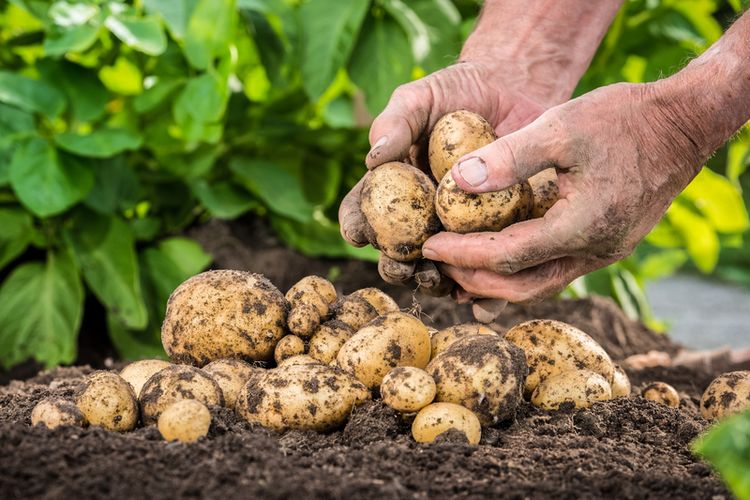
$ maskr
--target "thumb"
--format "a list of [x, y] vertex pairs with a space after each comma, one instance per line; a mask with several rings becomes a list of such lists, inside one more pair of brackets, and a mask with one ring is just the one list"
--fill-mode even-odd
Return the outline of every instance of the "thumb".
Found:
[[498, 191], [509, 187], [525, 180], [539, 172], [548, 168], [557, 166], [558, 153], [561, 149], [560, 140], [561, 135], [557, 121], [549, 119], [547, 112], [535, 121], [520, 130], [500, 138], [489, 144], [463, 157], [453, 166], [451, 173], [457, 185], [466, 192], [479, 193]]

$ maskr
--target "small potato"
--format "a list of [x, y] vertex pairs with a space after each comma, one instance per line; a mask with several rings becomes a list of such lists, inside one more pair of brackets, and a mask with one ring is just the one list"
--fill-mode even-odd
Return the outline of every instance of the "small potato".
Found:
[[647, 385], [641, 392], [641, 396], [645, 399], [671, 407], [676, 408], [680, 406], [680, 399], [676, 390], [670, 385], [663, 382], [654, 382]]
[[445, 115], [438, 120], [431, 132], [428, 147], [428, 159], [431, 170], [435, 179], [440, 182], [460, 158], [476, 150], [493, 142], [497, 138], [493, 128], [482, 116], [467, 110], [459, 110]]
[[129, 364], [120, 371], [120, 376], [130, 384], [134, 391], [136, 397], [138, 397], [143, 385], [153, 374], [171, 365], [168, 361], [156, 359], [146, 359], [133, 362]]
[[436, 401], [459, 404], [473, 411], [484, 425], [490, 425], [514, 416], [516, 408], [522, 399], [522, 391], [527, 368], [523, 352], [517, 347], [499, 336], [487, 335], [473, 335], [457, 340], [430, 362], [426, 369], [435, 381], [437, 390]]
[[86, 383], [76, 397], [76, 404], [90, 425], [103, 427], [108, 430], [120, 432], [133, 430], [138, 420], [138, 404], [133, 389], [130, 384], [115, 373], [104, 371], [97, 371], [90, 374], [86, 379]]
[[31, 415], [31, 422], [33, 426], [42, 424], [51, 429], [64, 425], [69, 425], [82, 427], [87, 423], [84, 415], [78, 407], [73, 403], [64, 399], [55, 397], [49, 397], [40, 401], [33, 409]]
[[482, 324], [476, 323], [466, 323], [452, 326], [435, 332], [431, 337], [431, 346], [432, 350], [431, 359], [433, 359], [456, 341], [467, 336], [474, 335], [499, 335], [494, 330]]
[[505, 338], [518, 346], [524, 351], [529, 369], [529, 374], [526, 379], [524, 393], [529, 398], [541, 381], [548, 377], [561, 372], [579, 369], [587, 369], [601, 374], [610, 384], [614, 375], [614, 364], [604, 349], [590, 336], [569, 324], [553, 320], [533, 320], [516, 325], [506, 333]]
[[725, 373], [713, 380], [702, 396], [700, 404], [701, 415], [708, 420], [720, 419], [739, 412], [750, 409], [750, 371], [744, 370]]
[[334, 307], [334, 311], [335, 319], [344, 323], [351, 327], [355, 332], [371, 321], [378, 317], [377, 309], [364, 298], [351, 295], [348, 295], [339, 300]]
[[301, 338], [295, 335], [287, 335], [280, 340], [275, 349], [274, 358], [277, 364], [281, 363], [285, 359], [305, 353], [305, 343]]
[[204, 404], [221, 406], [225, 404], [223, 394], [220, 386], [209, 374], [200, 369], [185, 365], [173, 365], [154, 374], [143, 386], [140, 397], [142, 422], [146, 425], [155, 424], [163, 411], [177, 401], [188, 399], [194, 399]]
[[612, 391], [609, 382], [599, 374], [588, 370], [572, 370], [555, 374], [544, 379], [536, 388], [531, 398], [532, 404], [546, 410], [555, 410], [563, 408], [587, 408], [597, 401], [606, 401], [612, 399]]
[[236, 358], [253, 361], [266, 361], [272, 359], [275, 345], [285, 333], [287, 310], [286, 302], [280, 291], [262, 275], [242, 271], [216, 270], [199, 274], [182, 283], [170, 296], [162, 329], [162, 345], [174, 362], [202, 366], [216, 359]]
[[163, 411], [159, 417], [157, 425], [159, 432], [166, 441], [178, 441], [187, 443], [194, 442], [207, 435], [211, 422], [211, 416], [209, 411], [205, 405], [195, 400], [188, 400], [176, 401]]
[[433, 403], [421, 409], [412, 423], [412, 435], [415, 441], [422, 443], [431, 443], [441, 434], [453, 429], [462, 432], [466, 437], [469, 443], [474, 445], [478, 444], [481, 438], [481, 423], [475, 414], [463, 406], [450, 403]]
[[532, 199], [531, 189], [527, 182], [522, 182], [500, 191], [477, 194], [464, 191], [458, 186], [451, 175], [445, 175], [437, 188], [435, 202], [437, 215], [447, 231], [464, 234], [468, 233], [492, 231], [499, 231], [517, 222], [527, 219], [531, 207]]
[[345, 371], [352, 374], [361, 382], [370, 388], [378, 387], [387, 373], [396, 366], [411, 366], [423, 368], [428, 364], [431, 350], [429, 335], [426, 327], [420, 320], [409, 314], [398, 312], [379, 317], [362, 328], [342, 346], [337, 356], [339, 366]]
[[407, 262], [420, 258], [422, 244], [431, 236], [440, 230], [440, 222], [435, 211], [435, 187], [431, 179], [417, 168], [397, 161], [384, 164], [369, 172], [364, 179], [361, 194], [360, 207], [366, 221], [365, 231], [369, 242], [393, 260]]
[[542, 171], [528, 179], [532, 192], [532, 201], [529, 219], [543, 217], [546, 213], [559, 199], [559, 190], [557, 182], [557, 175], [554, 168], [550, 168]]
[[397, 367], [387, 373], [380, 387], [380, 394], [385, 404], [400, 412], [411, 413], [418, 411], [432, 402], [436, 394], [436, 386], [432, 377], [424, 370], [414, 367]]
[[242, 388], [252, 376], [253, 377], [264, 370], [238, 359], [222, 359], [220, 360], [215, 360], [201, 369], [212, 377], [218, 384], [221, 389], [224, 399], [224, 403], [227, 408], [234, 408], [237, 396]]
[[305, 365], [316, 365], [323, 364], [319, 360], [315, 359], [309, 355], [305, 354], [293, 356], [284, 360], [279, 364], [278, 363], [277, 368], [288, 366]]
[[371, 304], [379, 315], [384, 315], [393, 312], [398, 312], [400, 309], [398, 305], [393, 298], [378, 288], [370, 287], [355, 291], [350, 295], [354, 297], [358, 297], [362, 298]]
[[338, 320], [334, 320], [323, 323], [309, 341], [309, 353], [311, 357], [325, 364], [328, 364], [335, 360], [339, 351], [344, 344], [354, 333], [353, 329], [346, 324]]
[[288, 315], [287, 324], [289, 331], [300, 337], [309, 338], [321, 323], [322, 318], [318, 311], [313, 305], [302, 303], [291, 309]]
[[631, 384], [628, 376], [620, 365], [615, 365], [615, 369], [611, 385], [613, 398], [624, 397], [630, 396], [631, 392]]
[[294, 334], [304, 338], [309, 338], [323, 321], [328, 318], [331, 308], [338, 298], [334, 285], [327, 280], [318, 276], [307, 276], [290, 288], [285, 297], [291, 307], [287, 321], [289, 330]]
[[238, 399], [236, 410], [238, 414], [249, 422], [279, 431], [290, 429], [324, 431], [335, 428], [343, 424], [354, 407], [370, 399], [371, 395], [365, 386], [352, 377], [338, 370], [322, 364], [283, 365], [268, 371], [252, 379], [243, 389]]

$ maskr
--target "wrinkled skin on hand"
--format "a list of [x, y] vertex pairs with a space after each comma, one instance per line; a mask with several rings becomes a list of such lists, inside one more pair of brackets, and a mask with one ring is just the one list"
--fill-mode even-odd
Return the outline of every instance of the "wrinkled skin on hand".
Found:
[[[662, 217], [671, 202], [698, 172], [703, 158], [698, 145], [686, 135], [682, 116], [666, 105], [669, 100], [658, 83], [650, 84], [618, 84], [602, 88], [550, 109], [529, 125], [462, 158], [450, 173], [462, 189], [472, 192], [485, 192], [503, 189], [550, 167], [557, 168], [560, 199], [543, 217], [515, 224], [499, 232], [470, 234], [440, 233], [428, 240], [422, 248], [425, 257], [442, 263], [441, 270], [457, 282], [468, 294], [502, 299], [514, 302], [528, 302], [557, 293], [575, 278], [625, 257]], [[468, 171], [468, 164], [486, 164], [486, 176]]]

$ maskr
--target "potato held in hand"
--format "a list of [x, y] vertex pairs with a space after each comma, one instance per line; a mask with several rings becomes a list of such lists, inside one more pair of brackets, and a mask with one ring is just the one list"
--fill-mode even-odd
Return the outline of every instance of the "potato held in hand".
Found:
[[461, 157], [493, 142], [496, 138], [494, 130], [490, 124], [481, 116], [468, 110], [459, 110], [445, 115], [437, 121], [430, 135], [428, 150], [428, 160], [434, 177], [439, 183]]
[[543, 217], [546, 213], [559, 199], [559, 188], [557, 182], [557, 175], [555, 169], [551, 168], [543, 171], [527, 179], [532, 191], [532, 198], [531, 209], [529, 215], [530, 219]]
[[177, 401], [188, 399], [194, 399], [206, 405], [224, 405], [224, 399], [222, 391], [218, 384], [212, 377], [202, 370], [191, 366], [183, 365], [173, 365], [158, 372], [148, 380], [142, 389], [140, 397], [142, 420], [145, 425], [155, 424], [163, 411]]
[[132, 430], [135, 426], [138, 419], [138, 406], [133, 389], [130, 384], [115, 373], [104, 371], [98, 371], [89, 375], [84, 386], [76, 398], [76, 404], [91, 425], [100, 426], [108, 430], [121, 432]]
[[397, 162], [391, 162], [380, 166], [367, 174], [362, 187], [360, 207], [367, 223], [366, 234], [371, 244], [395, 261], [410, 261], [421, 257], [421, 245], [431, 236], [439, 231], [440, 225], [434, 206], [435, 186], [428, 176], [416, 168], [406, 164]]
[[701, 415], [708, 420], [719, 419], [746, 410], [750, 410], [750, 371], [744, 370], [725, 373], [713, 380], [704, 393], [700, 402]]
[[531, 398], [532, 404], [547, 410], [555, 410], [566, 407], [573, 408], [588, 408], [596, 401], [606, 401], [612, 399], [612, 392], [611, 387], [607, 380], [599, 374], [588, 370], [572, 370], [559, 373], [543, 380], [536, 388]]

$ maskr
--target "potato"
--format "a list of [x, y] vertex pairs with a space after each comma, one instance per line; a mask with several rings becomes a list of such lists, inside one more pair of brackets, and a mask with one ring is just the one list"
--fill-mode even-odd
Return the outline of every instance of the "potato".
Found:
[[679, 407], [680, 399], [676, 390], [670, 385], [663, 382], [654, 382], [647, 385], [641, 392], [641, 396], [645, 399], [674, 408]]
[[435, 179], [440, 182], [457, 161], [464, 156], [476, 150], [493, 142], [497, 138], [493, 128], [482, 116], [467, 110], [459, 110], [445, 115], [437, 121], [430, 135], [428, 150], [428, 159], [431, 170]]
[[400, 162], [391, 162], [382, 165], [368, 173], [363, 182], [360, 206], [366, 222], [365, 232], [371, 244], [382, 251], [385, 255], [397, 261], [410, 261], [421, 257], [421, 245], [432, 235], [440, 231], [440, 222], [435, 211], [435, 186], [428, 176], [416, 168]]
[[612, 390], [608, 381], [600, 374], [587, 370], [572, 370], [558, 373], [543, 379], [534, 391], [531, 399], [531, 403], [546, 410], [555, 410], [563, 408], [587, 408], [597, 401], [606, 401], [612, 399]]
[[212, 377], [217, 383], [221, 389], [224, 399], [224, 405], [228, 408], [234, 408], [237, 396], [242, 388], [249, 379], [264, 370], [238, 359], [222, 359], [216, 360], [203, 367], [202, 370]]
[[310, 337], [320, 324], [323, 319], [314, 305], [302, 303], [292, 308], [289, 312], [287, 320], [287, 325], [290, 332], [301, 337], [306, 338]]
[[319, 360], [315, 359], [309, 355], [304, 354], [300, 355], [293, 356], [282, 361], [277, 367], [293, 366], [300, 365], [316, 365], [323, 364]]
[[400, 309], [398, 305], [393, 298], [378, 288], [370, 287], [355, 291], [350, 295], [354, 297], [359, 297], [365, 300], [371, 304], [379, 315], [384, 315], [393, 312], [398, 312]]
[[613, 379], [611, 384], [612, 394], [612, 398], [627, 397], [631, 395], [631, 384], [628, 376], [620, 365], [614, 365], [615, 370], [613, 375]]
[[306, 364], [302, 365], [287, 365], [268, 370], [245, 385], [238, 399], [236, 409], [238, 414], [249, 422], [279, 431], [293, 429], [323, 431], [335, 428], [343, 424], [354, 407], [371, 398], [370, 394], [366, 387], [352, 377], [338, 370], [322, 364]]
[[172, 365], [169, 362], [157, 359], [146, 359], [133, 362], [129, 364], [120, 371], [120, 376], [130, 384], [134, 391], [136, 398], [139, 396], [143, 384], [154, 374], [162, 369]]
[[219, 270], [205, 272], [189, 279], [180, 285], [170, 296], [162, 329], [162, 342], [165, 349], [174, 362], [202, 366], [216, 359], [234, 358], [263, 361], [272, 359], [275, 345], [285, 333], [286, 317], [286, 302], [282, 294], [262, 275], [242, 271]]
[[377, 317], [378, 315], [377, 311], [373, 305], [363, 298], [358, 296], [348, 295], [339, 300], [334, 307], [334, 311], [335, 319], [347, 325], [356, 331]]
[[312, 275], [305, 277], [290, 288], [285, 297], [291, 307], [287, 321], [289, 330], [296, 335], [305, 338], [310, 337], [322, 321], [330, 315], [332, 305], [337, 301], [337, 293], [332, 283], [321, 277]]
[[202, 370], [191, 366], [183, 365], [173, 365], [154, 374], [144, 385], [140, 394], [141, 412], [142, 420], [145, 425], [155, 424], [163, 411], [175, 402], [186, 399], [194, 399], [204, 404], [221, 406], [225, 404], [223, 394], [220, 386], [211, 376]]
[[76, 404], [89, 424], [102, 427], [108, 430], [121, 432], [132, 430], [136, 425], [138, 418], [138, 406], [135, 394], [131, 385], [115, 373], [104, 371], [95, 371], [86, 378], [85, 384], [76, 397]]
[[474, 335], [498, 335], [497, 332], [486, 326], [478, 323], [466, 323], [456, 325], [437, 331], [431, 335], [431, 359], [433, 359], [440, 353], [456, 341], [467, 336]]
[[435, 201], [437, 215], [447, 231], [465, 234], [474, 232], [499, 231], [512, 224], [527, 219], [532, 204], [532, 190], [526, 181], [500, 191], [477, 194], [464, 191], [458, 186], [451, 175], [446, 175], [441, 181], [437, 189]]
[[700, 403], [701, 416], [709, 420], [720, 419], [745, 410], [750, 409], [750, 371], [744, 370], [724, 373], [712, 381], [702, 396]]
[[524, 378], [528, 372], [523, 351], [499, 336], [485, 335], [471, 335], [458, 340], [432, 360], [426, 369], [436, 382], [436, 401], [459, 404], [473, 411], [483, 425], [490, 425], [516, 415], [515, 411], [522, 398]]
[[550, 208], [556, 203], [559, 198], [559, 190], [557, 182], [557, 175], [554, 168], [550, 168], [542, 171], [528, 179], [532, 192], [532, 198], [531, 209], [529, 215], [529, 219], [543, 217]]
[[48, 397], [38, 402], [31, 412], [31, 424], [34, 425], [42, 424], [51, 429], [64, 425], [83, 426], [87, 423], [84, 415], [78, 407], [73, 403], [64, 399], [55, 397]]
[[477, 416], [466, 408], [460, 405], [449, 403], [433, 403], [421, 409], [412, 423], [412, 435], [416, 442], [431, 443], [441, 434], [453, 429], [463, 433], [470, 444], [478, 444], [481, 438], [481, 425]]
[[506, 333], [505, 338], [518, 346], [524, 351], [529, 370], [529, 374], [526, 380], [524, 392], [526, 397], [530, 396], [542, 380], [557, 373], [578, 369], [587, 369], [600, 374], [611, 384], [614, 374], [614, 365], [609, 356], [595, 340], [582, 331], [568, 324], [553, 320], [533, 320], [516, 325]]
[[186, 399], [178, 401], [172, 404], [163, 411], [159, 417], [157, 425], [159, 431], [163, 438], [168, 441], [178, 441], [187, 443], [194, 442], [207, 435], [211, 422], [211, 416], [209, 411], [205, 405], [195, 400]]
[[378, 387], [387, 373], [396, 366], [410, 366], [424, 368], [429, 361], [431, 349], [429, 335], [426, 327], [421, 321], [410, 314], [396, 312], [379, 317], [362, 328], [343, 344], [337, 356], [339, 366], [345, 371], [352, 374], [361, 382], [370, 388]]
[[414, 367], [397, 367], [387, 373], [380, 387], [380, 393], [384, 403], [398, 411], [408, 413], [416, 412], [429, 404], [434, 400], [436, 393], [436, 385], [432, 377], [424, 370]]
[[305, 353], [305, 343], [301, 338], [295, 335], [287, 335], [280, 340], [275, 349], [274, 358], [277, 364], [290, 357], [303, 354]]
[[346, 324], [337, 320], [332, 320], [321, 325], [309, 341], [309, 353], [311, 357], [325, 364], [328, 364], [335, 360], [339, 351], [346, 341], [354, 334], [354, 330]]

